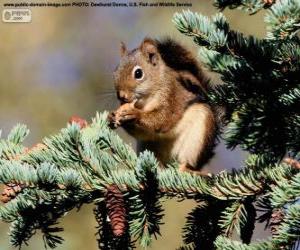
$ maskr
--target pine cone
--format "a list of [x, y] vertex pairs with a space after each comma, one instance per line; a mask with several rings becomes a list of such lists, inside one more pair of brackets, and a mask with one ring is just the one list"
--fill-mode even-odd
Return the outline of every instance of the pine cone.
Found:
[[270, 223], [270, 228], [272, 235], [276, 235], [278, 230], [278, 227], [283, 220], [284, 216], [284, 211], [283, 213], [282, 209], [278, 209], [274, 210], [271, 216]]
[[125, 231], [127, 222], [126, 219], [126, 214], [125, 203], [123, 195], [116, 185], [112, 185], [107, 188], [106, 196], [105, 194], [106, 203], [106, 207], [108, 212], [108, 216], [110, 220], [112, 230], [114, 235], [117, 236], [122, 236]]
[[275, 0], [263, 0], [263, 1], [266, 6], [270, 6], [275, 3]]
[[[1, 192], [0, 201], [3, 201], [1, 202], [6, 203], [15, 198], [18, 193], [21, 192], [22, 188], [24, 188], [24, 185], [17, 184], [13, 183], [8, 183], [10, 184], [5, 185], [2, 194]], [[23, 156], [30, 153], [34, 151], [38, 151], [46, 149], [47, 147], [45, 144], [41, 143], [37, 143], [37, 144], [30, 148], [25, 148], [24, 153], [22, 153], [13, 157], [11, 157], [11, 160], [20, 160], [22, 157]]]
[[11, 183], [12, 184], [5, 185], [2, 193], [1, 194], [0, 200], [4, 203], [6, 203], [15, 198], [18, 193], [21, 192], [22, 188], [23, 187], [19, 184], [15, 184]]
[[88, 124], [86, 120], [81, 118], [77, 116], [72, 116], [69, 120], [69, 122], [70, 124], [74, 123], [78, 124], [81, 129], [82, 129], [88, 126]]
[[299, 169], [300, 169], [300, 162], [292, 158], [288, 157], [287, 157], [283, 159], [283, 162], [287, 163], [289, 165], [294, 168]]

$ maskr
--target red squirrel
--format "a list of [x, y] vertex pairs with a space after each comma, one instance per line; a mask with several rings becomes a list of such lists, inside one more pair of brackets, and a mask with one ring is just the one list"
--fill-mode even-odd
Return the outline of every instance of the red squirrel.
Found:
[[158, 40], [145, 38], [138, 48], [128, 51], [125, 44], [121, 43], [121, 60], [113, 75], [117, 96], [120, 101], [120, 107], [109, 114], [108, 118], [111, 128], [123, 127], [131, 135], [137, 139], [140, 151], [147, 149], [153, 152], [159, 161], [164, 164], [175, 158], [180, 164], [180, 170], [199, 171], [206, 162], [212, 157], [216, 139], [217, 125], [216, 115], [213, 108], [204, 100], [209, 87], [209, 83], [196, 59], [191, 52], [172, 39]]

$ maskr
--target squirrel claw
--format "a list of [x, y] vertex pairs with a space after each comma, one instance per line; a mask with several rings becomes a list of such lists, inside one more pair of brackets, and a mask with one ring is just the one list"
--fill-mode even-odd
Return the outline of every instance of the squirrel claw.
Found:
[[114, 129], [120, 126], [124, 123], [132, 121], [138, 118], [138, 114], [137, 110], [133, 107], [132, 103], [126, 103], [119, 107], [120, 108], [113, 112], [112, 112], [108, 115], [109, 127], [113, 129]]
[[115, 112], [110, 112], [107, 118], [108, 123], [108, 127], [112, 129], [116, 129], [120, 124], [118, 122], [117, 123], [116, 116]]

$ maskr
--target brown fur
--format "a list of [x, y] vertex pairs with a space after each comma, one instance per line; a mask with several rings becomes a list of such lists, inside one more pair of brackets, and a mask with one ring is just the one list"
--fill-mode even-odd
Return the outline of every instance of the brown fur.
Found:
[[[146, 38], [137, 49], [128, 52], [123, 43], [121, 49], [122, 58], [114, 74], [115, 87], [119, 98], [121, 102], [121, 106], [109, 116], [110, 123], [114, 127], [122, 126], [127, 132], [135, 137], [139, 143], [140, 150], [148, 149], [154, 152], [157, 157], [164, 164], [174, 158], [189, 168], [198, 170], [211, 158], [215, 140], [216, 128], [216, 121], [213, 109], [200, 98], [206, 95], [208, 84], [200, 68], [192, 54], [179, 44], [169, 39], [161, 41]], [[145, 76], [139, 80], [135, 79], [132, 71], [140, 66]]]

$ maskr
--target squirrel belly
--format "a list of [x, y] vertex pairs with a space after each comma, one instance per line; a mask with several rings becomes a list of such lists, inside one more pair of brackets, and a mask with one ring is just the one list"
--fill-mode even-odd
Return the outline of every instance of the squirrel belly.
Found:
[[[167, 130], [168, 124], [172, 119], [169, 113], [169, 117], [162, 119], [162, 117], [167, 116], [165, 108], [156, 110], [155, 112], [144, 112], [143, 110], [135, 109], [133, 103], [128, 103], [122, 105], [115, 113], [115, 119], [120, 121], [120, 117], [134, 115], [134, 120], [122, 123], [121, 126], [131, 135], [137, 139], [138, 151], [151, 150], [162, 164], [166, 164], [172, 160], [176, 160], [186, 168], [193, 171], [200, 170], [205, 163], [212, 157], [214, 148], [217, 128], [214, 113], [210, 106], [204, 103], [195, 103], [188, 106], [182, 113], [180, 118], [174, 117], [178, 120], [174, 125]], [[161, 130], [161, 125], [164, 130]]]
[[215, 117], [213, 112], [208, 105], [200, 103], [195, 103], [187, 108], [182, 117], [178, 122], [175, 127], [168, 132], [163, 134], [157, 134], [155, 140], [138, 140], [138, 151], [142, 151], [146, 149], [151, 150], [162, 164], [166, 164], [172, 160], [177, 160], [180, 164], [184, 164], [189, 170], [200, 170], [207, 161], [212, 157], [215, 144], [215, 135], [212, 131], [216, 132]]

